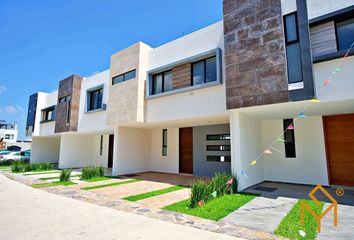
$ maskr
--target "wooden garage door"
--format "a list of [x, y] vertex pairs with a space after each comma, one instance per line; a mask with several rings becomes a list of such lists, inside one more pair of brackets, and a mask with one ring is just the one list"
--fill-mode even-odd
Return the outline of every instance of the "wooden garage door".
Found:
[[338, 185], [350, 186], [354, 186], [354, 114], [347, 115], [343, 115], [329, 116], [324, 117], [324, 127], [325, 131], [326, 143], [327, 158], [329, 170], [331, 184]]
[[190, 126], [190, 128], [180, 128], [179, 131], [179, 172], [182, 173], [193, 174], [193, 130]]

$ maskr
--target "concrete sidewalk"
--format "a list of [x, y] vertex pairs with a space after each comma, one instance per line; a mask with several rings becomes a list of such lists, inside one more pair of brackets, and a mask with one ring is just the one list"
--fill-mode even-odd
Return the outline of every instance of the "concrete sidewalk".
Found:
[[74, 239], [96, 240], [103, 239], [152, 239], [156, 240], [175, 239], [211, 239], [215, 240], [242, 239], [225, 235], [183, 226], [138, 215], [119, 211], [113, 209], [102, 207], [96, 205], [74, 200], [29, 187], [17, 182], [11, 180], [0, 174], [0, 209], [2, 224], [0, 224], [0, 239], [10, 239], [14, 240], [21, 239], [49, 239], [53, 240]]

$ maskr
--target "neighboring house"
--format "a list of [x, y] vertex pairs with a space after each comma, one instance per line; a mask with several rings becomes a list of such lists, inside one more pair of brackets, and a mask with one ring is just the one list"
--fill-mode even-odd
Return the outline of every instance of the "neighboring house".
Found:
[[18, 132], [17, 128], [17, 124], [13, 123], [8, 123], [5, 121], [0, 121], [0, 139], [2, 138], [4, 143], [16, 143], [17, 139]]
[[[32, 136], [32, 162], [57, 161], [60, 168], [77, 167], [96, 165], [112, 168], [113, 175], [150, 171], [190, 174], [198, 176], [211, 176], [216, 172], [231, 172], [239, 176], [240, 190], [265, 180], [295, 183], [354, 186], [354, 80], [354, 63], [353, 48], [343, 62], [343, 57], [354, 40], [354, 1], [329, 1], [324, 4], [322, 0], [262, 0], [246, 1], [224, 0], [224, 20], [158, 47], [152, 48], [141, 41], [112, 55], [110, 69], [87, 78], [73, 75], [59, 82], [58, 91], [50, 94], [36, 93], [30, 97], [27, 124], [27, 134]], [[304, 110], [308, 118], [295, 120], [294, 129], [287, 129], [299, 113]], [[340, 67], [327, 87], [323, 85], [341, 61]], [[309, 99], [317, 98], [322, 102], [309, 105]], [[273, 154], [262, 154], [269, 147]], [[278, 137], [284, 138], [285, 142], [275, 141]], [[256, 158], [258, 164], [250, 165]]]

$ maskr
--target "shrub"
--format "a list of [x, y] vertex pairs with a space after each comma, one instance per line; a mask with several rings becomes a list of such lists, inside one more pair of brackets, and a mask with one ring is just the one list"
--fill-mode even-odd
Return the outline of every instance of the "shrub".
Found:
[[61, 172], [60, 176], [60, 180], [58, 181], [63, 182], [69, 182], [71, 175], [72, 169], [63, 169]]
[[84, 179], [90, 179], [98, 177], [103, 177], [104, 175], [104, 169], [103, 167], [99, 167], [95, 166], [93, 167], [84, 167], [82, 170], [82, 174], [81, 178]]
[[12, 166], [12, 172], [24, 172], [35, 171], [50, 170], [54, 169], [54, 166], [50, 163], [27, 163], [23, 161], [15, 161]]
[[0, 166], [12, 166], [13, 162], [14, 161], [8, 160], [2, 160], [4, 161], [0, 161]]
[[25, 166], [28, 165], [24, 162], [22, 161], [17, 161], [13, 162], [13, 164], [11, 168], [11, 171], [17, 173], [26, 171], [25, 170]]
[[207, 202], [211, 197], [212, 190], [208, 182], [201, 180], [197, 180], [192, 184], [191, 189], [192, 194], [191, 195], [191, 203], [190, 207], [193, 208], [197, 207], [199, 202], [202, 201]]
[[[190, 207], [193, 208], [197, 207], [199, 202], [202, 201], [206, 203], [214, 197], [213, 195], [214, 191], [216, 193], [215, 197], [219, 197], [223, 196], [227, 194], [232, 194], [237, 192], [238, 185], [238, 181], [237, 177], [226, 173], [216, 173], [214, 177], [209, 181], [198, 180], [193, 183], [191, 187], [191, 203]], [[234, 183], [229, 187], [226, 183], [232, 178]]]

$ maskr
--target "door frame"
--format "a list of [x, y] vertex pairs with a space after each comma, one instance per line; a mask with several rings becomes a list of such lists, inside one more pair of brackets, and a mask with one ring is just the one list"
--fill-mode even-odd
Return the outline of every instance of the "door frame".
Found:
[[[189, 174], [193, 175], [194, 166], [193, 157], [193, 127], [182, 127], [184, 128], [179, 128], [179, 142], [178, 140], [179, 144], [179, 152], [178, 150], [179, 156], [179, 160], [178, 173], [181, 174], [186, 174], [190, 175]], [[181, 129], [187, 129], [185, 128], [190, 128], [192, 132], [192, 149], [191, 160], [192, 158], [191, 162], [192, 166], [191, 173], [187, 173], [181, 172], [181, 155], [182, 157], [181, 150], [181, 144], [182, 140], [181, 135]]]

